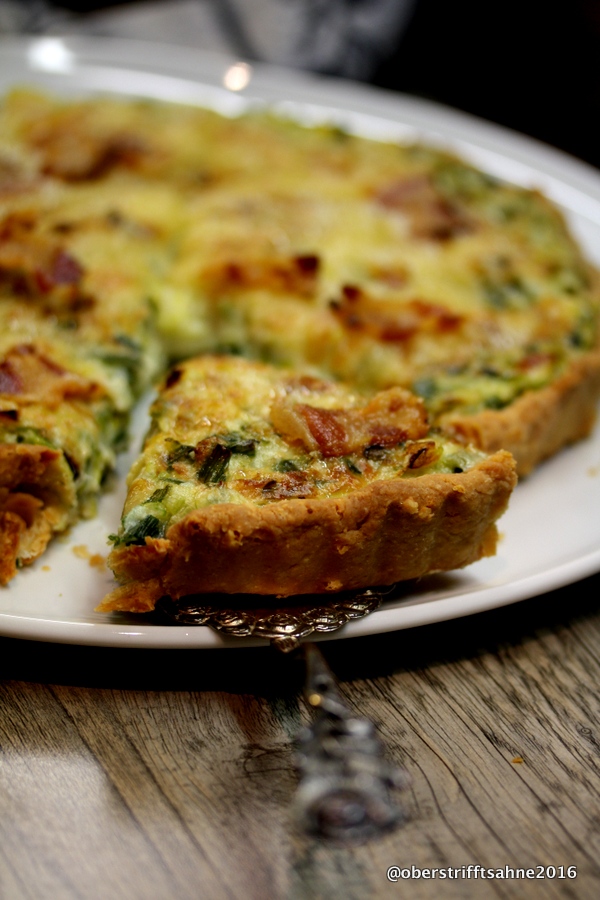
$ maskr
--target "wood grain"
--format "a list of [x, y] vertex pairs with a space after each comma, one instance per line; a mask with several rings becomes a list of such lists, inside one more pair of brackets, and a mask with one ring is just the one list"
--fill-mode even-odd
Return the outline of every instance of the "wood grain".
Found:
[[[349, 705], [378, 723], [391, 761], [406, 768], [412, 783], [402, 797], [409, 819], [401, 830], [358, 847], [331, 846], [298, 833], [289, 813], [297, 778], [293, 764], [295, 734], [308, 717], [302, 698], [303, 663], [267, 649], [156, 651], [75, 647], [0, 640], [0, 897], [4, 900], [51, 898], [174, 900], [193, 898], [352, 898], [410, 896], [414, 898], [595, 898], [600, 895], [600, 643], [599, 576], [560, 591], [488, 613], [410, 631], [321, 644]], [[577, 866], [577, 879], [387, 881], [387, 867], [460, 867], [472, 864], [489, 867]]]

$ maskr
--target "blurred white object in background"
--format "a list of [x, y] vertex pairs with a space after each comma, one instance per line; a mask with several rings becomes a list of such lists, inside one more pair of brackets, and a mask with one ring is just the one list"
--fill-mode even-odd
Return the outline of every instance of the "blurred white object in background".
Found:
[[0, 0], [0, 33], [71, 33], [168, 42], [231, 54], [238, 58], [257, 60], [360, 79], [368, 79], [377, 66], [392, 52], [412, 13], [417, 0], [136, 0], [83, 13], [70, 11], [49, 0]]
[[221, 21], [232, 37], [236, 37], [246, 44], [237, 48], [249, 57], [294, 67], [364, 79], [368, 78], [376, 67], [396, 46], [399, 36], [408, 22], [415, 0], [220, 0], [217, 4]]

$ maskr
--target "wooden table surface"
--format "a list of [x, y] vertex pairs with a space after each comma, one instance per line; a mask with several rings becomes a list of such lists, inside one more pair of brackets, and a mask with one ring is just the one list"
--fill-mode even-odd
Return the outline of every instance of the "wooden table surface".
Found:
[[[411, 786], [400, 796], [409, 819], [400, 830], [358, 846], [335, 846], [299, 833], [289, 813], [298, 778], [294, 766], [294, 740], [302, 723], [310, 720], [302, 695], [304, 671], [301, 660], [267, 649], [155, 651], [68, 646], [0, 639], [0, 898], [80, 898], [168, 900], [183, 898], [300, 898], [441, 897], [596, 898], [600, 896], [600, 621], [598, 576], [547, 595], [468, 618], [379, 636], [320, 644], [350, 707], [377, 722], [390, 761], [406, 768]], [[546, 878], [461, 878], [462, 867], [532, 869]], [[387, 880], [389, 867], [452, 870], [446, 877]]]

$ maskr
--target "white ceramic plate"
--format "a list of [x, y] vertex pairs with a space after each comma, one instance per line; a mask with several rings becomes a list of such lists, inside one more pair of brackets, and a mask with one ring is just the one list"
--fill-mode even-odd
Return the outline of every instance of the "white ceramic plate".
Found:
[[[211, 105], [223, 112], [235, 114], [251, 102], [267, 102], [306, 121], [332, 121], [375, 138], [421, 139], [451, 148], [492, 173], [523, 185], [539, 187], [561, 206], [592, 261], [600, 265], [600, 173], [552, 149], [492, 125], [436, 105], [347, 82], [339, 82], [268, 67], [235, 68], [236, 61], [187, 49], [110, 40], [48, 38], [0, 41], [0, 92], [18, 83], [36, 83], [52, 91], [75, 93], [100, 91]], [[504, 605], [569, 584], [600, 570], [600, 427], [590, 439], [562, 452], [518, 486], [500, 526], [504, 536], [497, 555], [456, 573], [432, 577], [406, 585], [401, 598], [386, 604], [384, 608], [345, 627], [336, 638], [379, 633], [458, 617]], [[94, 613], [94, 608], [113, 583], [108, 571], [91, 564], [95, 555], [107, 556], [106, 534], [116, 531], [124, 494], [123, 477], [137, 449], [146, 421], [143, 408], [137, 411], [131, 454], [121, 460], [116, 486], [101, 501], [98, 518], [76, 526], [68, 536], [55, 542], [44, 556], [0, 592], [0, 634], [19, 638], [95, 645], [166, 648], [207, 648], [241, 646], [238, 639], [226, 639], [206, 628], [157, 626], [129, 617], [107, 617]], [[223, 86], [233, 82], [238, 91]]]

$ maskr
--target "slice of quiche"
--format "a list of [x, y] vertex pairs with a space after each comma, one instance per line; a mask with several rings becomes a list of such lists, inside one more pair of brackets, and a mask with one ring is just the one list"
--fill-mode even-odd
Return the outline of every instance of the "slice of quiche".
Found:
[[496, 551], [496, 520], [504, 511], [516, 479], [514, 459], [504, 450], [489, 457], [429, 429], [422, 401], [397, 386], [368, 396], [345, 385], [234, 357], [205, 355], [178, 365], [170, 371], [152, 410], [152, 424], [143, 450], [129, 477], [129, 490], [119, 532], [108, 561], [121, 585], [104, 600], [101, 610], [151, 611], [159, 598], [211, 592], [288, 595], [332, 592], [416, 578], [432, 571], [456, 569]]
[[137, 398], [164, 366], [163, 350], [156, 334], [152, 292], [169, 248], [151, 213], [157, 201], [156, 191], [128, 185], [114, 190], [87, 185], [63, 185], [40, 173], [35, 174], [24, 159], [15, 161], [8, 174], [2, 172], [2, 154], [0, 150], [0, 584], [9, 581], [19, 568], [37, 559], [51, 538], [82, 516], [93, 515], [96, 499], [126, 437], [128, 415]]
[[104, 477], [115, 461], [115, 454], [124, 436], [124, 412], [116, 407], [94, 366], [81, 362], [78, 367], [71, 353], [60, 352], [57, 345], [39, 338], [9, 342], [5, 336], [0, 341], [0, 582], [5, 585], [15, 574], [17, 569], [34, 561], [43, 551], [51, 538], [72, 523], [79, 514], [90, 513]]

